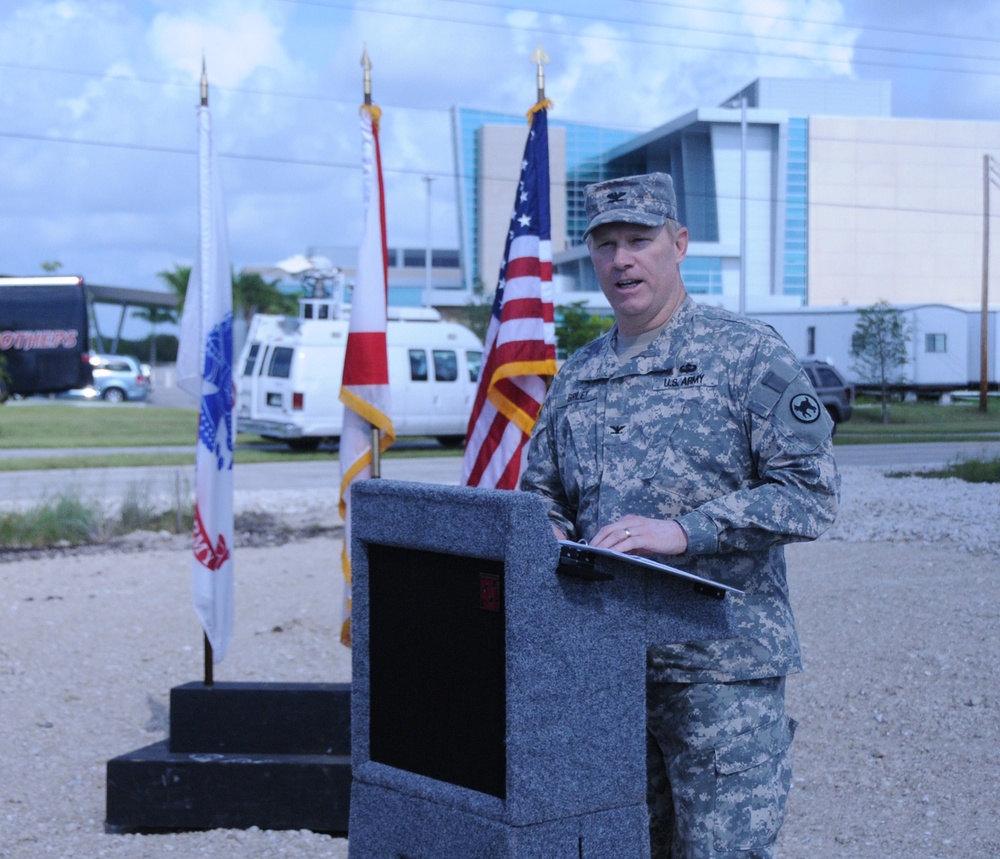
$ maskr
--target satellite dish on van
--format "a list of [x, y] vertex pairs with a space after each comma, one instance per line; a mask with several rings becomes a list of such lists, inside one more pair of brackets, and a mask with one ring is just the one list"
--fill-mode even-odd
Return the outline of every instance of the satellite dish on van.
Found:
[[338, 270], [327, 257], [308, 257], [298, 254], [277, 263], [276, 268], [280, 269], [293, 276], [300, 275], [308, 271], [314, 271], [322, 275], [331, 276]]

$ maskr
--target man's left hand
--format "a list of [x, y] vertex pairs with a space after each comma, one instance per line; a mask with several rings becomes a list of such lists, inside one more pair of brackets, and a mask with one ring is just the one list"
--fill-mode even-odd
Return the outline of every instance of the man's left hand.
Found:
[[606, 548], [625, 553], [641, 555], [661, 554], [666, 555], [679, 555], [685, 553], [688, 544], [686, 532], [675, 520], [664, 520], [647, 518], [629, 514], [620, 519], [601, 528], [590, 541], [590, 545], [601, 548]]

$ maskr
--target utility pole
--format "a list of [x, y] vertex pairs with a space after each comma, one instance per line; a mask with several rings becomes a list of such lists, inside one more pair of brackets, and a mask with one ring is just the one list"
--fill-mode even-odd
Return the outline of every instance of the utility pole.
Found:
[[425, 259], [425, 279], [423, 299], [422, 303], [426, 307], [432, 307], [432, 241], [431, 218], [431, 206], [432, 202], [431, 187], [434, 177], [426, 174], [422, 179], [426, 184], [426, 205], [425, 226], [426, 230]]
[[747, 285], [746, 233], [747, 229], [747, 175], [748, 121], [747, 117], [748, 99], [745, 92], [722, 104], [722, 108], [740, 108], [740, 167], [739, 190], [739, 275], [738, 310], [741, 315], [745, 315], [746, 311]]
[[990, 216], [990, 185], [1000, 186], [1000, 171], [995, 160], [988, 154], [983, 155], [983, 246], [981, 312], [980, 334], [981, 338], [980, 351], [980, 376], [979, 411], [985, 414], [988, 410], [988, 360], [989, 356], [988, 341], [988, 327], [989, 311], [988, 307]]
[[741, 121], [741, 151], [740, 174], [740, 272], [739, 311], [740, 315], [746, 315], [747, 281], [747, 261], [746, 257], [747, 251], [746, 239], [747, 219], [747, 98], [745, 94], [740, 99]]

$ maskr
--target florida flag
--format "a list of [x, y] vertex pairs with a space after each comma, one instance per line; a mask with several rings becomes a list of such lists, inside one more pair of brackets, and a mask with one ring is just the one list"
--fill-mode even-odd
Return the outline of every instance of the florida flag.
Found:
[[233, 599], [233, 456], [234, 442], [232, 362], [232, 290], [227, 231], [218, 164], [213, 147], [209, 106], [204, 78], [202, 104], [198, 111], [199, 144], [198, 151], [199, 240], [185, 298], [177, 362], [177, 384], [201, 400], [195, 466], [196, 497], [193, 542], [193, 602], [211, 646], [214, 662], [223, 660], [232, 635]]
[[388, 290], [387, 278], [388, 260], [385, 226], [385, 211], [378, 131], [380, 112], [376, 106], [364, 105], [361, 110], [362, 156], [364, 191], [364, 224], [353, 293], [340, 399], [345, 405], [339, 452], [341, 475], [339, 510], [345, 524], [342, 563], [345, 581], [342, 615], [341, 642], [351, 646], [351, 577], [350, 554], [351, 536], [350, 489], [352, 482], [372, 477], [372, 445], [373, 427], [378, 430], [380, 452], [386, 450], [396, 438], [389, 414], [389, 386], [386, 337]]
[[503, 489], [517, 489], [526, 445], [545, 396], [549, 377], [556, 373], [547, 129], [546, 100], [534, 107], [503, 258], [485, 345], [485, 357], [467, 433], [462, 480], [464, 485]]

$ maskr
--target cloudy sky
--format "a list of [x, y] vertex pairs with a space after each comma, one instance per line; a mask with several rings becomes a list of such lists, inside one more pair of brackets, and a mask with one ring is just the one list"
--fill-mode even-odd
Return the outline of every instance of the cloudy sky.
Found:
[[425, 245], [426, 176], [432, 176], [432, 228], [435, 247], [458, 247], [450, 117], [452, 105], [522, 114], [535, 100], [535, 71], [529, 57], [540, 42], [550, 57], [546, 81], [554, 118], [646, 130], [699, 105], [715, 105], [758, 76], [837, 76], [891, 80], [895, 116], [1000, 121], [1000, 4], [983, 0], [681, 0], [241, 0], [1, 0], [0, 20], [0, 274], [41, 274], [41, 263], [59, 260], [62, 273], [81, 274], [93, 283], [162, 289], [156, 273], [193, 260], [196, 225], [196, 108], [202, 55], [207, 61], [216, 147], [221, 154], [233, 265], [270, 264], [318, 245], [356, 245], [360, 235], [360, 139], [357, 110], [362, 97], [361, 53], [365, 44], [373, 63], [374, 101], [384, 109], [382, 136], [390, 245], [420, 247]]

